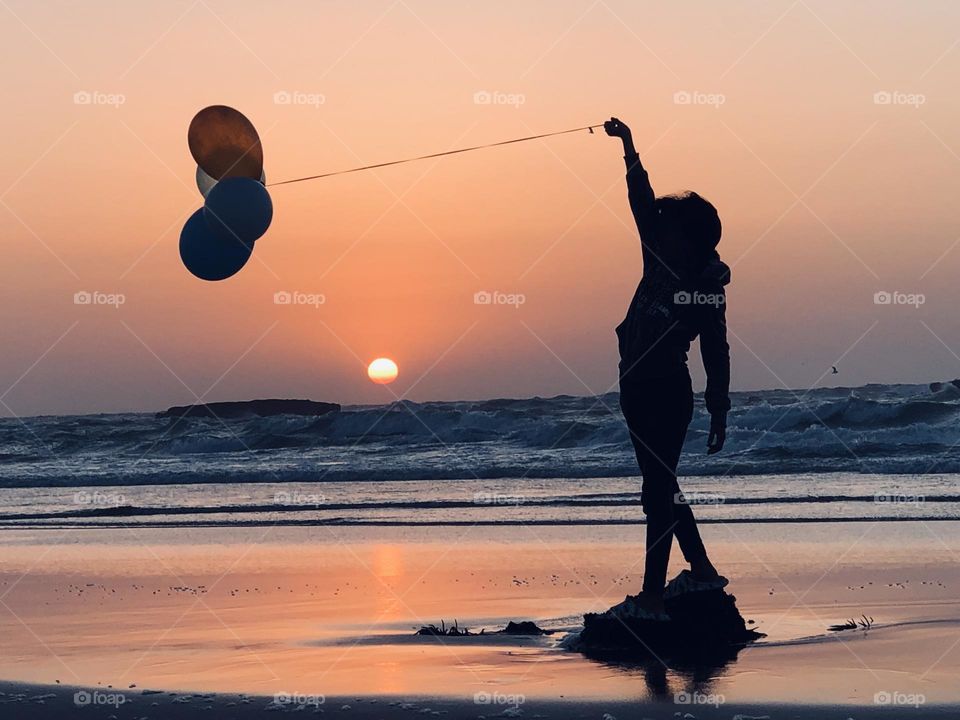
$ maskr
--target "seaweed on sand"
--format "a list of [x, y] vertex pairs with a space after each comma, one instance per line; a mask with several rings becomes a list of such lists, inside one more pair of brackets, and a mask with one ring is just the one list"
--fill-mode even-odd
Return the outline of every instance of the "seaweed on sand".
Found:
[[837, 632], [848, 630], [853, 630], [860, 628], [866, 631], [867, 630], [871, 629], [874, 621], [873, 617], [868, 617], [862, 614], [859, 619], [854, 619], [852, 618], [843, 623], [831, 625], [828, 627], [828, 631]]
[[[433, 624], [421, 627], [416, 633], [416, 635], [457, 637], [475, 635], [467, 628], [459, 628], [456, 618], [453, 625], [447, 628], [443, 620], [441, 620], [441, 627], [439, 628]], [[483, 629], [479, 634], [483, 635]]]
[[[473, 633], [467, 627], [460, 629], [456, 618], [453, 625], [448, 628], [442, 619], [440, 628], [433, 624], [421, 627], [415, 635], [430, 636], [459, 637], [485, 635], [485, 629], [481, 629], [479, 633]], [[489, 634], [498, 634], [522, 636], [538, 636], [551, 634], [555, 631], [541, 629], [532, 621], [509, 621], [505, 628]]]

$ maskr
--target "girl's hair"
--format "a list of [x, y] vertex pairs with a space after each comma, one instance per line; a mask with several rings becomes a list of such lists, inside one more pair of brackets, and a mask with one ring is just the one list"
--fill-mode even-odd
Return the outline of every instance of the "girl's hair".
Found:
[[706, 256], [716, 256], [716, 248], [722, 235], [722, 225], [716, 209], [711, 203], [695, 192], [688, 191], [682, 193], [660, 197], [655, 200], [655, 206], [661, 218], [672, 223], [676, 223], [684, 237], [690, 241]]

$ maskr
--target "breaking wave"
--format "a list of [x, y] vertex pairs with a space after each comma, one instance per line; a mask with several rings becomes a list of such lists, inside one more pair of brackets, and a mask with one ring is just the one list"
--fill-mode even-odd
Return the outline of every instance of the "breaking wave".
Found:
[[[383, 406], [354, 406], [321, 418], [296, 416], [168, 419], [145, 414], [0, 419], [0, 487], [31, 487], [216, 483], [378, 481], [458, 479], [630, 477], [638, 473], [615, 393], [598, 396], [417, 403], [407, 400]], [[709, 421], [699, 396], [680, 471], [686, 475], [740, 475], [839, 472], [918, 474], [960, 472], [960, 390], [952, 383], [926, 385], [869, 385], [865, 387], [733, 393], [726, 451], [710, 458], [703, 453]]]

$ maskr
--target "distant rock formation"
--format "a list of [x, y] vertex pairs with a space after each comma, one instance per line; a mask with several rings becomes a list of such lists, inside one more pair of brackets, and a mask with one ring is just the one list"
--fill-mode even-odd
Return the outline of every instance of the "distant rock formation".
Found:
[[263, 417], [281, 415], [316, 416], [339, 412], [341, 408], [340, 404], [294, 399], [262, 399], [247, 401], [223, 402], [171, 407], [156, 414], [157, 418], [181, 418], [200, 417], [233, 418], [255, 416]]

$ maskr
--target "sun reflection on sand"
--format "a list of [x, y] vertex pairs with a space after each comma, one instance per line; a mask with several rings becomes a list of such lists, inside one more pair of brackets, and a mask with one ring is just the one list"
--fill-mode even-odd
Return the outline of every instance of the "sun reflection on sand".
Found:
[[394, 544], [377, 544], [372, 549], [373, 561], [371, 569], [376, 579], [391, 591], [378, 594], [375, 611], [379, 616], [381, 622], [395, 621], [410, 614], [401, 599], [406, 589], [402, 546]]

